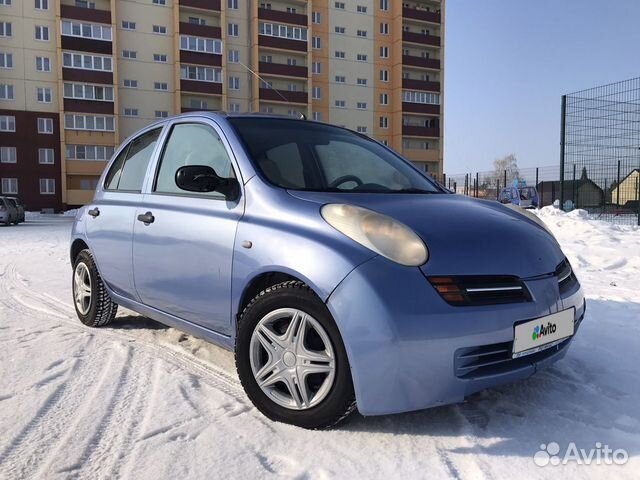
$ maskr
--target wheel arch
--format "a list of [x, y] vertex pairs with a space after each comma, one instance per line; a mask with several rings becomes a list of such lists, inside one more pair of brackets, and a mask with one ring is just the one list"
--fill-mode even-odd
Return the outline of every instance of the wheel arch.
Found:
[[70, 249], [70, 259], [72, 267], [78, 255], [81, 251], [85, 249], [89, 249], [88, 245], [84, 240], [80, 238], [76, 238], [72, 243]]

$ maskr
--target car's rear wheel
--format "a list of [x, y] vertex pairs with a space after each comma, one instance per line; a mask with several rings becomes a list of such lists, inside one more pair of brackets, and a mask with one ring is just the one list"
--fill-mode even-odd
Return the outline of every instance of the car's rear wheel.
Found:
[[348, 417], [356, 409], [355, 398], [349, 365], [345, 349], [337, 327], [324, 303], [303, 282], [289, 281], [267, 288], [255, 297], [244, 310], [239, 320], [236, 347], [236, 364], [239, 376], [247, 395], [263, 414], [273, 420], [313, 429], [331, 427]]
[[100, 276], [92, 256], [89, 250], [85, 249], [78, 254], [74, 263], [72, 279], [72, 284], [74, 304], [77, 315], [81, 322], [87, 326], [96, 327], [107, 325], [115, 318], [118, 305], [112, 301]]

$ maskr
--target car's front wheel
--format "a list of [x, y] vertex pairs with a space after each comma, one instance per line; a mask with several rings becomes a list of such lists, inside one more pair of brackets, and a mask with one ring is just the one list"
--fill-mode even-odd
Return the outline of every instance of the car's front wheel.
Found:
[[78, 317], [84, 325], [95, 327], [99, 327], [109, 324], [116, 316], [118, 305], [112, 301], [101, 278], [96, 266], [95, 262], [89, 250], [85, 249], [78, 254], [74, 263], [72, 279], [72, 286], [75, 309]]
[[267, 288], [255, 297], [244, 310], [239, 320], [236, 347], [236, 365], [241, 382], [249, 398], [263, 414], [273, 420], [313, 429], [331, 427], [348, 417], [356, 409], [355, 396], [346, 351], [337, 327], [324, 303], [303, 282], [289, 281]]

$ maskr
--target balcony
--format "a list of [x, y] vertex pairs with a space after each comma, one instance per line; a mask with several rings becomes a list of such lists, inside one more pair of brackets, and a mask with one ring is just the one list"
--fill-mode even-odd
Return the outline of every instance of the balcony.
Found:
[[295, 40], [284, 38], [265, 35], [259, 35], [258, 39], [258, 43], [260, 47], [264, 47], [277, 49], [284, 50], [288, 50], [300, 52], [307, 52], [307, 41]]
[[97, 176], [101, 175], [108, 161], [98, 160], [66, 160], [66, 173], [69, 175], [93, 175]]
[[425, 81], [421, 80], [409, 79], [402, 79], [402, 88], [405, 89], [427, 91], [436, 92], [440, 92], [440, 82]]
[[181, 6], [213, 11], [220, 12], [221, 8], [221, 0], [179, 0], [179, 5]]
[[440, 129], [437, 127], [430, 127], [415, 125], [403, 125], [402, 130], [402, 135], [409, 136], [439, 138], [440, 136]]
[[411, 32], [403, 31], [402, 38], [403, 42], [413, 43], [432, 46], [440, 47], [441, 43], [441, 38], [438, 36], [428, 35], [420, 33]]
[[200, 111], [209, 111], [211, 112], [220, 111], [220, 109], [202, 108], [182, 107], [181, 108], [181, 113], [195, 112]]
[[112, 115], [114, 114], [114, 102], [110, 101], [76, 99], [64, 98], [64, 112], [89, 113]]
[[180, 84], [180, 89], [184, 92], [191, 92], [212, 95], [222, 95], [222, 84], [218, 83], [202, 81], [183, 79], [181, 79]]
[[201, 52], [197, 52], [186, 50], [180, 50], [180, 62], [183, 63], [211, 66], [222, 66], [222, 56], [218, 54], [214, 54]]
[[441, 12], [428, 12], [424, 10], [412, 8], [403, 7], [402, 14], [404, 18], [426, 22], [440, 24], [441, 22]]
[[61, 48], [64, 50], [69, 50], [87, 52], [99, 54], [112, 55], [112, 42], [108, 41], [86, 38], [82, 38], [71, 36], [61, 35]]
[[306, 27], [308, 23], [307, 15], [276, 10], [262, 8], [258, 8], [258, 16], [259, 20], [263, 20], [281, 23], [284, 23], [302, 26]]
[[418, 103], [402, 102], [402, 111], [408, 113], [426, 114], [433, 115], [440, 115], [440, 105], [426, 104]]
[[278, 90], [270, 88], [259, 88], [259, 99], [269, 101], [284, 102], [299, 103], [306, 104], [308, 101], [308, 93], [300, 91], [291, 91], [278, 89]]
[[110, 85], [113, 84], [113, 76], [112, 72], [70, 68], [66, 67], [62, 69], [62, 74], [63, 80], [81, 82], [85, 82]]
[[107, 10], [103, 10], [74, 6], [72, 5], [60, 4], [60, 12], [61, 18], [78, 20], [91, 22], [94, 23], [111, 24], [111, 12]]
[[204, 37], [219, 39], [222, 39], [221, 32], [221, 28], [219, 27], [204, 25], [194, 24], [186, 22], [179, 22], [179, 33], [182, 34]]
[[276, 63], [264, 62], [259, 62], [259, 73], [263, 74], [301, 78], [308, 78], [308, 71], [307, 67]]
[[424, 58], [422, 57], [416, 56], [402, 55], [402, 61], [403, 65], [421, 68], [431, 69], [435, 69], [439, 70], [441, 67], [441, 63], [439, 59]]

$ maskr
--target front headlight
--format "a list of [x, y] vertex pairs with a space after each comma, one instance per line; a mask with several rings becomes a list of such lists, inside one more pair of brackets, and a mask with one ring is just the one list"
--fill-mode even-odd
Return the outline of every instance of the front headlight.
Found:
[[424, 243], [416, 233], [403, 224], [389, 217], [364, 208], [346, 204], [326, 204], [321, 209], [321, 214], [327, 223], [348, 237], [369, 249], [397, 263], [407, 266], [418, 266], [424, 264], [428, 258], [428, 250]]

